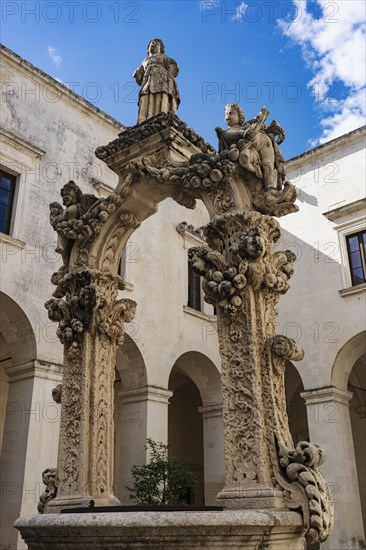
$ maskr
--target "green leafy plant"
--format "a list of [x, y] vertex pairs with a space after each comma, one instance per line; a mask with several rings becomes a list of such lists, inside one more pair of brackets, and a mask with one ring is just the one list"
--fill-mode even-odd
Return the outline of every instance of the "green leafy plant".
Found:
[[140, 466], [135, 465], [131, 470], [134, 481], [133, 485], [127, 487], [130, 493], [129, 495], [137, 504], [144, 505], [168, 505], [187, 504], [186, 497], [188, 490], [193, 488], [197, 482], [187, 462], [180, 462], [176, 458], [168, 456], [168, 445], [161, 442], [156, 442], [149, 438], [144, 448], [149, 451], [150, 459], [148, 464]]

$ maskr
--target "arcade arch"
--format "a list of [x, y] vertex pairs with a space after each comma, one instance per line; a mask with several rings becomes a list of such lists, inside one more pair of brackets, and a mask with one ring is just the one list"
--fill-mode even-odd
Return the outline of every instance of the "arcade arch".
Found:
[[194, 350], [183, 354], [177, 359], [171, 371], [169, 379], [169, 389], [172, 393], [169, 406], [168, 417], [168, 439], [171, 451], [178, 459], [191, 462], [193, 470], [199, 482], [195, 493], [194, 504], [213, 504], [217, 494], [224, 484], [224, 454], [222, 412], [222, 397], [220, 376], [215, 364], [206, 356]]
[[363, 331], [356, 334], [347, 341], [340, 350], [337, 355], [332, 370], [332, 375], [331, 377], [332, 385], [342, 390], [346, 390], [350, 373], [357, 361], [366, 354], [366, 331]]
[[[18, 534], [12, 527], [13, 522], [21, 513], [24, 507], [22, 489], [24, 480], [27, 479], [30, 486], [34, 477], [34, 472], [27, 474], [27, 463], [29, 451], [29, 434], [34, 420], [31, 413], [34, 402], [34, 384], [33, 380], [36, 355], [36, 338], [29, 319], [21, 307], [5, 293], [0, 292], [0, 369], [1, 403], [0, 438], [1, 456], [0, 460], [1, 484], [3, 491], [1, 507], [1, 523], [2, 541], [5, 546], [11, 548], [16, 548]], [[40, 408], [38, 422], [42, 422]], [[38, 411], [34, 410], [35, 416]]]
[[301, 394], [304, 390], [304, 386], [299, 373], [295, 366], [289, 361], [286, 362], [285, 379], [285, 386], [287, 409], [290, 430], [295, 446], [300, 441], [309, 441], [309, 431], [305, 401], [301, 396]]
[[126, 487], [131, 481], [131, 470], [134, 465], [145, 463], [145, 446], [148, 435], [148, 410], [149, 390], [147, 384], [147, 372], [145, 362], [138, 346], [129, 335], [125, 334], [123, 345], [118, 347], [116, 357], [115, 393], [114, 414], [114, 490], [115, 494], [122, 504], [129, 504], [129, 493]]
[[353, 366], [349, 376], [348, 385], [348, 389], [353, 395], [350, 401], [350, 415], [353, 439], [359, 489], [364, 529], [366, 532], [366, 473], [364, 465], [365, 461], [366, 453], [365, 426], [366, 422], [366, 354], [363, 355], [357, 359]]

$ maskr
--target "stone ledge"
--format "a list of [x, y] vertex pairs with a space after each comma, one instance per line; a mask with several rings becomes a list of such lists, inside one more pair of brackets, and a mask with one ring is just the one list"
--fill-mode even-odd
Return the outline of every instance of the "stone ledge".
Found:
[[74, 550], [97, 549], [120, 550], [150, 548], [157, 550], [167, 550], [167, 548], [188, 549], [210, 549], [252, 550], [265, 544], [266, 550], [304, 550], [304, 528], [301, 514], [296, 512], [268, 510], [231, 510], [233, 511], [197, 512], [155, 512], [60, 514], [32, 515], [19, 518], [14, 525], [20, 531], [30, 550]]
[[349, 287], [345, 289], [339, 290], [339, 293], [341, 297], [343, 297], [357, 294], [366, 291], [366, 283], [363, 283], [363, 284], [352, 286], [354, 287]]
[[215, 323], [217, 322], [217, 318], [216, 316], [212, 316], [201, 311], [195, 310], [195, 309], [188, 306], [183, 306], [183, 311], [191, 315], [199, 318], [206, 321]]
[[21, 250], [25, 248], [26, 244], [25, 242], [18, 239], [7, 234], [3, 233], [0, 232], [0, 243], [9, 244]]

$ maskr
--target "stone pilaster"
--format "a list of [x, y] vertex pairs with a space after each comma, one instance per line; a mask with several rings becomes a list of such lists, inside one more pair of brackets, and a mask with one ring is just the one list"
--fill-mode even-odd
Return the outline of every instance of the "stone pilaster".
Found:
[[168, 439], [168, 410], [169, 400], [172, 395], [171, 391], [161, 388], [150, 386], [140, 388], [117, 391], [116, 440], [116, 455], [115, 482], [116, 492], [122, 504], [132, 504], [129, 500], [129, 492], [126, 486], [132, 482], [131, 471], [133, 466], [145, 464], [147, 459], [145, 447], [147, 438], [167, 443]]
[[331, 498], [333, 502], [335, 516], [333, 532], [322, 547], [331, 550], [335, 548], [338, 550], [363, 548], [364, 532], [362, 519], [359, 489], [353, 442], [349, 408], [349, 404], [353, 393], [333, 387], [328, 387], [305, 391], [301, 395], [306, 401], [310, 438], [321, 442], [329, 458], [321, 468], [329, 484]]
[[204, 492], [206, 505], [214, 505], [216, 500], [217, 493], [223, 488], [225, 479], [224, 446], [223, 435], [222, 404], [216, 404], [199, 407], [199, 411], [202, 415], [203, 423], [204, 464]]
[[39, 472], [48, 467], [56, 464], [59, 428], [60, 422], [60, 407], [52, 399], [52, 389], [62, 380], [62, 366], [43, 361], [36, 360], [30, 362], [9, 366], [5, 371], [8, 378], [9, 389], [7, 402], [5, 411], [4, 434], [1, 455], [1, 485], [2, 491], [1, 514], [1, 542], [11, 548], [16, 548], [17, 534], [11, 525], [19, 515], [34, 513], [42, 488]]

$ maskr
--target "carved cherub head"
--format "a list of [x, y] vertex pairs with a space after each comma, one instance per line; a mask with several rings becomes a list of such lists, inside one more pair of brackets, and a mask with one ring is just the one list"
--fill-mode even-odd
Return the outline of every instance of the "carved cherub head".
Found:
[[52, 389], [52, 398], [56, 403], [61, 404], [62, 394], [62, 384], [58, 384], [55, 388]]
[[195, 272], [201, 276], [205, 275], [209, 267], [206, 260], [207, 256], [208, 249], [205, 247], [193, 247], [189, 249], [188, 254], [189, 261], [191, 265]]
[[238, 104], [234, 103], [229, 103], [225, 108], [225, 121], [229, 127], [236, 126], [242, 126], [245, 119], [245, 115], [243, 110]]
[[161, 53], [162, 55], [165, 51], [165, 47], [163, 41], [159, 38], [154, 38], [148, 43], [147, 48], [147, 52], [148, 56]]
[[124, 307], [125, 305], [124, 314], [124, 321], [127, 323], [131, 322], [134, 318], [136, 311], [136, 304], [137, 303], [132, 300], [128, 299], [124, 299]]
[[287, 258], [287, 262], [282, 266], [282, 270], [286, 275], [289, 278], [291, 278], [294, 272], [294, 265], [293, 265], [296, 260], [296, 255], [291, 251], [286, 249], [285, 253]]
[[254, 227], [245, 232], [241, 238], [239, 248], [239, 253], [243, 258], [251, 260], [257, 260], [265, 255], [266, 249], [266, 241], [265, 237], [263, 233], [258, 227]]
[[53, 202], [49, 205], [50, 211], [50, 217], [53, 218], [59, 215], [63, 210], [62, 206], [57, 202]]
[[69, 182], [65, 184], [61, 190], [61, 195], [63, 199], [63, 203], [65, 207], [68, 207], [79, 202], [81, 198], [82, 192], [80, 188], [76, 185], [74, 181], [70, 180]]

